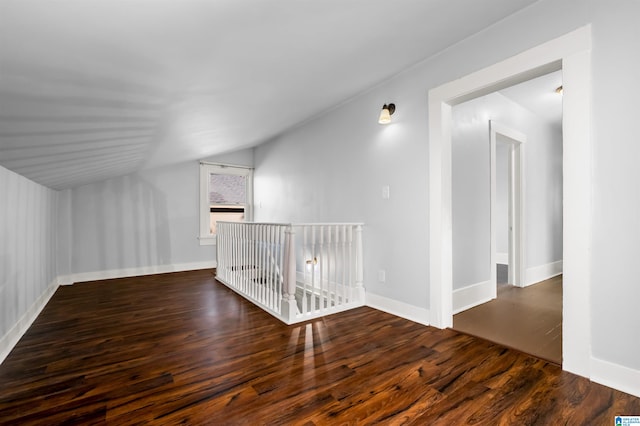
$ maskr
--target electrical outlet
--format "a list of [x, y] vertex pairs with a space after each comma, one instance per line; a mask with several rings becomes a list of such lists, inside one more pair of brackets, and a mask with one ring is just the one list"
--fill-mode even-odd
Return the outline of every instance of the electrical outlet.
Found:
[[382, 269], [378, 271], [378, 278], [379, 282], [383, 282], [383, 284], [386, 280], [386, 271], [383, 269]]

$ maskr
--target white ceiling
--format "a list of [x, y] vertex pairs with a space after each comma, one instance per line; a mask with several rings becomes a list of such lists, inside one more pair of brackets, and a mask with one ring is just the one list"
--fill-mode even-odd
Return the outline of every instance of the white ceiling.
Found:
[[215, 154], [256, 145], [362, 91], [376, 83], [535, 2], [531, 0], [115, 0], [0, 0], [0, 164], [51, 188], [62, 189], [133, 172], [140, 169], [207, 157]]

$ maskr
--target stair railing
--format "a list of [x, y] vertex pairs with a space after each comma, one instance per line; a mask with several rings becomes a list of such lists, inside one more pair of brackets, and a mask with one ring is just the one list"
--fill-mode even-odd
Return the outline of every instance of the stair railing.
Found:
[[364, 305], [365, 296], [363, 282], [362, 249], [362, 224], [335, 223], [313, 224], [290, 224], [218, 222], [217, 235], [217, 279], [241, 295], [288, 324], [307, 320]]

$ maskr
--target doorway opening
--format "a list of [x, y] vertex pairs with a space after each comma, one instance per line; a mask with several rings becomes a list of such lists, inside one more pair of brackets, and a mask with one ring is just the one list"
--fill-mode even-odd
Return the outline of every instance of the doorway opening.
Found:
[[563, 258], [563, 316], [562, 369], [586, 377], [591, 377], [591, 324], [589, 310], [584, 306], [590, 306], [592, 201], [591, 190], [592, 186], [591, 127], [590, 122], [591, 100], [591, 29], [588, 25], [461, 78], [453, 80], [429, 91], [429, 260], [430, 275], [429, 296], [430, 325], [444, 329], [453, 325], [453, 288], [451, 198], [451, 112], [452, 106], [553, 71], [562, 70], [563, 76]]
[[452, 171], [453, 289], [454, 329], [505, 345], [559, 364], [562, 360], [562, 291], [558, 280], [536, 285], [561, 273], [562, 255], [562, 98], [555, 90], [562, 82], [562, 72], [557, 71], [454, 106], [452, 110]]

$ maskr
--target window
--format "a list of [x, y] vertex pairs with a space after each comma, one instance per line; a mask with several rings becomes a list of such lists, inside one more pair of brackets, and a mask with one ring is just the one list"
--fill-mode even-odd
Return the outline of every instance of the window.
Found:
[[231, 221], [235, 222], [252, 220], [251, 202], [252, 198], [252, 169], [242, 167], [201, 163], [200, 168], [200, 245], [215, 244], [216, 225], [217, 221]]

